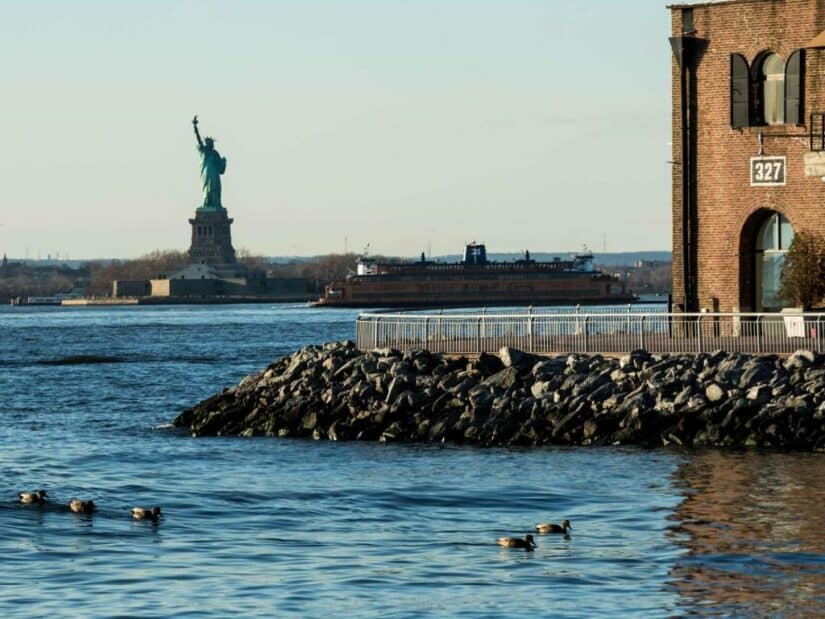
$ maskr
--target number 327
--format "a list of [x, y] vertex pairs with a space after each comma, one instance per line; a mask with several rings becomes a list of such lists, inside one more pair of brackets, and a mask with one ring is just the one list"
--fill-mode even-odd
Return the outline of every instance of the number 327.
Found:
[[757, 182], [767, 183], [774, 182], [782, 182], [784, 175], [783, 162], [779, 161], [767, 161], [763, 162], [754, 162], [754, 181]]

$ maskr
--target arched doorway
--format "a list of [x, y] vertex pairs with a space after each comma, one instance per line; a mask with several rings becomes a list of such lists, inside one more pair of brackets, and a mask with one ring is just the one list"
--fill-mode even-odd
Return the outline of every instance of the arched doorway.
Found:
[[790, 304], [780, 297], [781, 275], [786, 256], [794, 235], [793, 225], [781, 212], [763, 209], [751, 216], [743, 227], [741, 243], [740, 266], [740, 305], [743, 310], [751, 309], [757, 312], [767, 312], [778, 311]]

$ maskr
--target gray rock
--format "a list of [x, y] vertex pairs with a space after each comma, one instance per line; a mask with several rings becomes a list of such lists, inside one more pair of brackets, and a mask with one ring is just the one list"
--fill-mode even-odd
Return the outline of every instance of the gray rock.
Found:
[[675, 406], [674, 402], [667, 400], [658, 400], [657, 401], [654, 407], [655, 410], [663, 414], [668, 415], [672, 414], [675, 410], [676, 406]]
[[594, 419], [588, 419], [583, 426], [583, 437], [587, 440], [592, 439], [599, 431], [599, 427], [597, 423]]
[[574, 410], [562, 418], [554, 427], [552, 433], [553, 438], [557, 438], [567, 431], [576, 421], [581, 414], [581, 410]]
[[498, 355], [505, 367], [509, 368], [518, 367], [525, 361], [527, 355], [517, 348], [513, 348], [509, 346], [504, 346], [498, 351]]
[[585, 372], [589, 369], [590, 361], [585, 355], [572, 354], [567, 357], [566, 365], [570, 372], [577, 374], [581, 374]]
[[439, 389], [444, 390], [449, 390], [453, 387], [460, 383], [462, 379], [459, 376], [460, 373], [457, 369], [442, 376], [437, 385]]
[[815, 368], [811, 368], [807, 369], [804, 373], [804, 377], [805, 381], [825, 381], [825, 368], [819, 367]]
[[413, 362], [414, 368], [416, 373], [422, 374], [427, 372], [431, 366], [429, 360], [423, 359], [417, 359]]
[[468, 393], [470, 389], [476, 385], [476, 381], [471, 378], [465, 378], [457, 384], [449, 389], [450, 393], [455, 395], [461, 397]]
[[328, 357], [323, 360], [321, 365], [325, 369], [334, 371], [341, 365], [342, 361], [337, 357]]
[[306, 415], [303, 420], [302, 426], [305, 430], [310, 431], [314, 430], [318, 424], [318, 416], [316, 412], [311, 412]]
[[384, 442], [394, 442], [400, 440], [402, 437], [404, 432], [402, 427], [398, 422], [394, 422], [387, 428], [382, 432], [379, 438], [379, 441]]
[[499, 357], [482, 352], [473, 365], [474, 368], [485, 376], [489, 376], [498, 372], [504, 368], [504, 364]]
[[810, 394], [804, 394], [806, 395], [792, 397], [788, 398], [785, 404], [787, 408], [792, 409], [795, 415], [805, 415], [810, 414], [814, 411], [815, 407], [813, 399]]
[[715, 383], [710, 383], [705, 389], [705, 396], [707, 400], [714, 403], [722, 401], [726, 396], [726, 392], [719, 384]]
[[519, 381], [518, 372], [516, 368], [512, 367], [507, 367], [484, 380], [482, 384], [492, 387], [506, 390], [516, 385]]
[[399, 395], [391, 405], [390, 412], [394, 414], [400, 412], [409, 412], [417, 409], [420, 399], [416, 393], [410, 390], [406, 390]]
[[394, 377], [414, 375], [415, 373], [415, 368], [413, 364], [408, 361], [398, 361], [393, 364], [390, 368], [390, 375]]
[[474, 410], [487, 410], [493, 405], [494, 397], [486, 387], [482, 386], [479, 386], [472, 389], [469, 394], [470, 402]]
[[686, 411], [692, 413], [698, 413], [703, 411], [707, 408], [708, 404], [708, 399], [704, 396], [700, 394], [692, 396], [687, 403], [686, 407]]
[[621, 369], [615, 369], [610, 374], [610, 378], [613, 382], [618, 384], [624, 381], [627, 377], [627, 373]]
[[625, 396], [621, 393], [615, 393], [602, 402], [601, 406], [602, 410], [606, 411], [610, 411], [615, 408], [623, 402]]
[[390, 384], [384, 402], [391, 405], [399, 395], [410, 388], [410, 383], [404, 375], [393, 378]]
[[574, 386], [571, 392], [573, 396], [585, 395], [591, 393], [605, 384], [610, 382], [609, 378], [602, 374], [597, 375], [586, 376], [585, 379]]
[[372, 351], [373, 355], [379, 358], [386, 358], [390, 357], [401, 358], [403, 357], [402, 353], [396, 349], [390, 348], [385, 348], [381, 349], [377, 349]]
[[610, 382], [606, 382], [592, 391], [586, 394], [585, 394], [589, 403], [601, 403], [612, 397], [616, 392], [617, 387]]
[[796, 351], [787, 358], [783, 364], [784, 368], [789, 371], [807, 368], [816, 362], [816, 355], [813, 351], [805, 349], [801, 349]]
[[678, 407], [686, 404], [695, 393], [695, 389], [690, 386], [686, 386], [680, 391], [674, 400], [674, 405]]
[[540, 398], [550, 393], [550, 383], [546, 381], [536, 381], [531, 387], [530, 389], [532, 396], [536, 398]]
[[446, 433], [447, 428], [445, 422], [439, 421], [429, 429], [429, 439], [432, 441], [439, 441], [443, 439]]
[[542, 360], [535, 363], [531, 371], [531, 375], [537, 380], [546, 381], [562, 374], [566, 366], [563, 360], [556, 358], [548, 360]]
[[740, 379], [739, 387], [744, 389], [760, 383], [768, 383], [774, 376], [775, 372], [775, 368], [772, 363], [768, 362], [767, 359], [755, 358], [746, 363], [743, 367], [744, 371]]
[[362, 353], [350, 345], [336, 343], [304, 348], [245, 378], [241, 383], [183, 411], [173, 423], [196, 436], [296, 436], [335, 440], [421, 440], [467, 442], [486, 445], [523, 445], [633, 443], [651, 446], [669, 444], [696, 446], [740, 447], [749, 444], [764, 448], [825, 450], [825, 362], [811, 351], [799, 351], [784, 361], [775, 356], [723, 354], [652, 356], [641, 350], [627, 355], [620, 370], [618, 360], [578, 354], [541, 360], [513, 348], [505, 352], [510, 367], [490, 354], [471, 363], [463, 358], [446, 358], [423, 351]]
[[747, 391], [746, 398], [748, 400], [754, 405], [760, 405], [766, 403], [771, 399], [771, 389], [765, 385], [758, 385], [751, 388]]
[[634, 411], [646, 411], [654, 408], [656, 402], [647, 390], [640, 389], [633, 393], [628, 395], [615, 409], [615, 414], [622, 415]]
[[622, 369], [628, 368], [632, 371], [637, 371], [643, 369], [646, 364], [652, 361], [651, 355], [646, 351], [641, 349], [637, 349], [620, 358], [619, 365]]
[[[293, 356], [292, 361], [283, 374], [278, 378], [283, 382], [288, 382], [294, 380], [307, 366], [306, 354], [297, 354]], [[241, 386], [244, 384], [242, 381]]]

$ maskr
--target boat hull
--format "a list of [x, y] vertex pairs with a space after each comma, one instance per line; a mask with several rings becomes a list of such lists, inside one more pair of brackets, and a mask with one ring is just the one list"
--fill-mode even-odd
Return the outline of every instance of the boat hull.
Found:
[[321, 307], [463, 307], [486, 306], [537, 305], [613, 304], [631, 302], [636, 298], [624, 289], [623, 285], [613, 278], [603, 275], [570, 273], [541, 277], [531, 277], [524, 274], [502, 274], [493, 278], [423, 278], [385, 276], [353, 277], [344, 282], [328, 285], [324, 297], [312, 304]]

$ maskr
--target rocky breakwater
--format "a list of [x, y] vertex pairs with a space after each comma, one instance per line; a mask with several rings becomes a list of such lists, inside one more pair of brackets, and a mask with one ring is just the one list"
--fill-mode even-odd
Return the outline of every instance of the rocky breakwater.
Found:
[[311, 437], [316, 439], [449, 442], [485, 445], [657, 445], [746, 447], [825, 451], [825, 357], [801, 350], [787, 358], [724, 353], [689, 355], [654, 355], [637, 350], [619, 359], [575, 354], [544, 359], [510, 348], [471, 360], [417, 350], [404, 353], [393, 350], [361, 352], [350, 342], [306, 347], [245, 378], [241, 383], [186, 410], [173, 423], [197, 436], [216, 435]]

